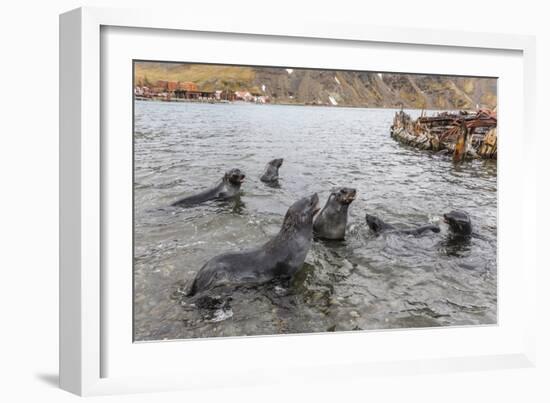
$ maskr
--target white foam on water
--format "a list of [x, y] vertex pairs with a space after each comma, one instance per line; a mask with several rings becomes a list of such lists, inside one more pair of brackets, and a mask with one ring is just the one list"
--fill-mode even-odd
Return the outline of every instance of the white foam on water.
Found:
[[211, 320], [211, 322], [220, 322], [230, 318], [233, 316], [233, 312], [231, 308], [227, 309], [221, 308], [223, 309], [220, 309], [216, 310]]

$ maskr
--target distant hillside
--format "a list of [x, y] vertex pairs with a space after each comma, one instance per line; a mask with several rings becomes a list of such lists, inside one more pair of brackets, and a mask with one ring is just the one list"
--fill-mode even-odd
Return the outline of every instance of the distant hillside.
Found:
[[497, 79], [426, 75], [319, 70], [305, 69], [290, 69], [262, 67], [243, 67], [216, 65], [141, 62], [135, 64], [135, 78], [138, 85], [152, 85], [158, 80], [181, 81], [190, 81], [196, 83], [203, 91], [224, 90], [247, 90], [255, 94], [269, 96], [274, 103], [325, 104], [330, 103], [345, 106], [380, 107], [396, 107], [434, 109], [458, 109], [495, 108], [497, 101]]

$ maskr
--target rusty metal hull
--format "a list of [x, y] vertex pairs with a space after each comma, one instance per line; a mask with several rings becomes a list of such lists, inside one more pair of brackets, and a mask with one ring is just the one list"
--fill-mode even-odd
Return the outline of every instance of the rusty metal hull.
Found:
[[402, 111], [396, 112], [391, 129], [391, 136], [400, 143], [420, 149], [438, 152], [444, 151], [453, 155], [453, 160], [458, 161], [469, 158], [497, 159], [497, 122], [496, 113], [492, 111], [481, 110], [476, 113], [469, 113], [463, 112], [455, 114], [444, 112], [432, 117], [422, 116], [413, 121], [407, 113]]

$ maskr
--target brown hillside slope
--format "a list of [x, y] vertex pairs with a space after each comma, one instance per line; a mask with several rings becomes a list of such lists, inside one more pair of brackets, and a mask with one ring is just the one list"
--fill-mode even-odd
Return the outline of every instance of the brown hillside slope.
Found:
[[342, 106], [423, 108], [428, 109], [462, 109], [495, 108], [497, 101], [497, 79], [484, 78], [387, 73], [301, 69], [288, 70], [281, 68], [171, 63], [139, 62], [135, 64], [135, 76], [136, 84], [152, 84], [159, 80], [195, 82], [203, 91], [224, 90], [246, 90], [259, 95], [268, 95], [274, 103], [325, 104], [330, 103], [332, 99]]

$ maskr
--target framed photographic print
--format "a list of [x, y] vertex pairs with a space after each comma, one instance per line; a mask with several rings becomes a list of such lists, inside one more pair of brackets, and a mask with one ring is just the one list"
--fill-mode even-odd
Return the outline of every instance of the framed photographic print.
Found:
[[534, 89], [533, 38], [521, 36], [376, 28], [308, 23], [292, 33], [264, 23], [242, 29], [224, 20], [185, 24], [166, 13], [79, 8], [61, 16], [61, 154], [60, 377], [62, 387], [77, 394], [100, 394], [271, 382], [274, 376], [326, 379], [326, 368], [337, 369], [338, 376], [431, 371], [529, 366], [533, 360], [532, 321], [524, 314], [533, 303], [535, 269], [532, 236], [534, 184], [527, 179], [534, 168], [530, 160], [531, 98]]

